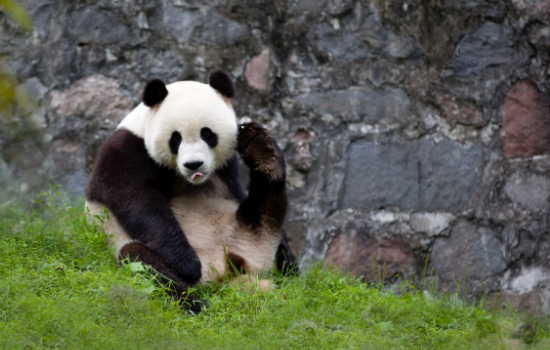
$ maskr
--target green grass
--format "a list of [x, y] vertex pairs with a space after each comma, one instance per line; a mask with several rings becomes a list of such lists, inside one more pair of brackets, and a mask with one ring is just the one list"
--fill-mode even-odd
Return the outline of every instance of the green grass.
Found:
[[[433, 297], [417, 291], [404, 283], [400, 292], [392, 292], [376, 286], [370, 286], [336, 271], [317, 266], [293, 278], [274, 277], [280, 287], [271, 293], [252, 292], [225, 285], [216, 285], [198, 290], [209, 302], [208, 309], [196, 316], [181, 311], [151, 279], [141, 264], [133, 263], [118, 268], [110, 250], [106, 247], [104, 234], [95, 227], [87, 225], [82, 212], [82, 203], [66, 207], [53, 196], [43, 192], [33, 209], [22, 210], [15, 204], [0, 205], [0, 349], [45, 348], [94, 349], [362, 349], [516, 349], [550, 349], [548, 322], [538, 318], [517, 331], [522, 321], [515, 311], [488, 311], [483, 307], [463, 303], [453, 295]], [[511, 339], [515, 329], [519, 340]]]

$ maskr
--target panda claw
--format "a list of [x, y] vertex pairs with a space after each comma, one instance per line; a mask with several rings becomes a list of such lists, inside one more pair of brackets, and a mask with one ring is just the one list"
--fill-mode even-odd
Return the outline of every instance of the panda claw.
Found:
[[252, 122], [240, 125], [238, 137], [238, 144], [237, 149], [245, 163], [253, 170], [263, 174], [271, 181], [284, 181], [285, 175], [285, 171], [284, 158], [282, 153], [275, 141], [261, 125], [257, 123]]

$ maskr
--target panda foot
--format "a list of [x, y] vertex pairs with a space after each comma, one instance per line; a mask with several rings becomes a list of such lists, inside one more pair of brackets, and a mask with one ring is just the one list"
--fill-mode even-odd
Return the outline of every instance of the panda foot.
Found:
[[237, 149], [243, 160], [251, 170], [261, 173], [271, 182], [278, 182], [285, 181], [286, 174], [284, 157], [282, 152], [273, 138], [260, 124], [253, 122], [240, 125], [237, 141]]
[[208, 301], [204, 299], [201, 299], [189, 298], [189, 296], [186, 300], [182, 300], [181, 305], [181, 309], [189, 311], [196, 315], [199, 314], [202, 309], [208, 306]]

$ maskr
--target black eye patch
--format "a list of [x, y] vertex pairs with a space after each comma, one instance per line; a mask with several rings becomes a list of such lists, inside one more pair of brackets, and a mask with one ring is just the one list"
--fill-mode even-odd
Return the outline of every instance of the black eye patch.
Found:
[[200, 134], [201, 138], [209, 147], [214, 148], [218, 143], [218, 139], [217, 134], [214, 133], [210, 128], [206, 127], [205, 127], [201, 129]]
[[169, 146], [172, 154], [178, 154], [178, 150], [182, 140], [182, 137], [180, 133], [176, 131], [174, 131], [169, 141]]

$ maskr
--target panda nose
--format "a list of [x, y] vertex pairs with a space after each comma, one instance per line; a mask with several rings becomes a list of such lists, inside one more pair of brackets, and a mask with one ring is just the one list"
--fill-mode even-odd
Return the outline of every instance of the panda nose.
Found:
[[185, 167], [191, 170], [195, 170], [199, 168], [199, 167], [203, 165], [203, 161], [197, 161], [195, 162], [190, 162], [184, 163], [184, 167]]

